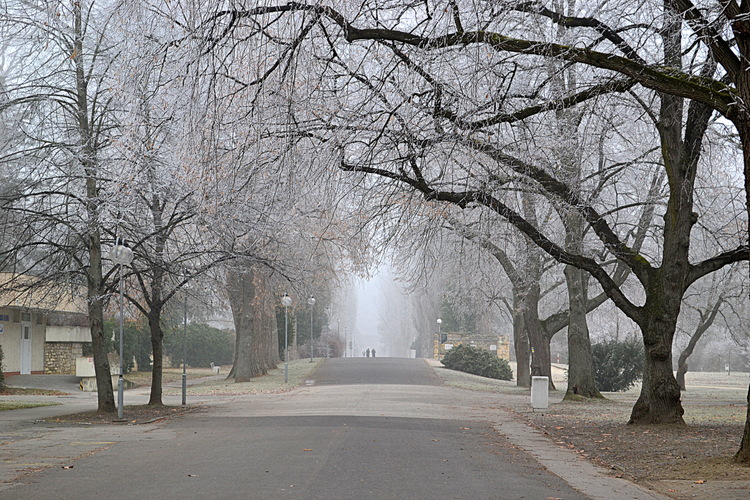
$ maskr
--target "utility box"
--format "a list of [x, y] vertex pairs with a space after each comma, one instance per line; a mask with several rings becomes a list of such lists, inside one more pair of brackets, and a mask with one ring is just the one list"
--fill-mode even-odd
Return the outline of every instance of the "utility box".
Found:
[[[80, 390], [86, 392], [97, 392], [97, 386], [95, 370], [93, 357], [78, 357], [76, 360], [76, 376], [81, 378], [79, 385]], [[110, 371], [113, 388], [118, 386], [119, 372], [119, 363], [115, 364], [110, 363]], [[125, 386], [126, 388], [132, 385], [125, 380]]]
[[533, 409], [544, 409], [548, 408], [548, 402], [549, 380], [547, 376], [533, 376], [531, 386], [531, 405]]

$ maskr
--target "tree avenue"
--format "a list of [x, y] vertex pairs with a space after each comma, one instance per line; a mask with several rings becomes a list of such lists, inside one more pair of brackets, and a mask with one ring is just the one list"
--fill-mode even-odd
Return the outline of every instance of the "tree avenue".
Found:
[[[414, 344], [423, 354], [432, 353], [435, 321], [445, 290], [484, 309], [504, 302], [512, 321], [519, 364], [518, 381], [550, 373], [552, 335], [567, 327], [570, 374], [568, 396], [596, 397], [587, 314], [609, 299], [641, 334], [645, 354], [642, 390], [628, 420], [634, 424], [684, 424], [680, 385], [696, 342], [738, 292], [728, 291], [729, 277], [749, 260], [750, 161], [750, 4], [727, 0], [648, 0], [641, 2], [463, 0], [399, 2], [394, 0], [216, 3], [191, 0], [165, 1], [41, 3], [1, 0], [0, 155], [4, 184], [0, 192], [0, 222], [7, 237], [0, 247], [1, 271], [33, 276], [40, 286], [79, 285], [86, 293], [101, 412], [115, 412], [103, 322], [117, 287], [117, 267], [108, 261], [108, 247], [123, 236], [132, 244], [136, 259], [125, 273], [125, 297], [148, 321], [154, 367], [150, 404], [161, 405], [163, 318], [197, 279], [228, 296], [237, 335], [233, 376], [239, 382], [264, 373], [279, 362], [280, 294], [290, 292], [292, 342], [308, 340], [311, 354], [321, 317], [331, 321], [336, 274], [348, 266], [365, 275], [367, 264], [397, 245], [403, 274], [419, 275], [428, 292], [398, 315], [412, 315], [423, 335]], [[460, 246], [491, 272], [446, 263], [431, 284], [425, 255], [452, 260]], [[700, 295], [709, 274], [721, 287], [690, 325], [689, 294]], [[679, 324], [693, 335], [680, 359], [679, 384], [673, 373], [672, 349]], [[746, 427], [736, 460], [750, 463], [750, 386]], [[549, 292], [564, 284], [568, 292], [550, 300]], [[334, 315], [351, 323], [351, 309]]]
[[[702, 154], [716, 130], [731, 122], [737, 131], [742, 152], [729, 159], [728, 168], [742, 160], [745, 182], [745, 209], [730, 216], [746, 219], [750, 206], [747, 189], [750, 172], [750, 85], [747, 68], [750, 6], [732, 1], [706, 2], [698, 8], [686, 0], [600, 4], [568, 2], [559, 12], [540, 2], [462, 2], [397, 4], [377, 1], [358, 8], [341, 1], [328, 5], [294, 2], [206, 12], [200, 32], [205, 52], [220, 58], [243, 44], [261, 45], [268, 56], [266, 63], [248, 78], [231, 70], [245, 67], [239, 63], [225, 68], [241, 88], [258, 87], [267, 77], [293, 64], [306, 67], [305, 77], [296, 80], [308, 99], [292, 104], [300, 148], [328, 146], [344, 172], [381, 178], [384, 184], [421, 193], [426, 199], [466, 208], [481, 207], [499, 215], [557, 261], [588, 272], [617, 307], [641, 329], [646, 354], [642, 392], [631, 413], [630, 423], [684, 423], [679, 387], [672, 372], [672, 345], [683, 296], [688, 287], [704, 276], [736, 262], [749, 260], [745, 220], [739, 233], [715, 241], [711, 248], [691, 248], [691, 242], [716, 215], [698, 212], [704, 205], [695, 190], [710, 181]], [[582, 158], [581, 186], [574, 185], [569, 172], [549, 160], [544, 151], [554, 145], [538, 137], [545, 129], [545, 113], [581, 107], [585, 112], [578, 129], [596, 123], [595, 110], [605, 110], [611, 122], [620, 112], [639, 117], [621, 137], [602, 136], [599, 147], [607, 153], [598, 166]], [[645, 175], [647, 163], [658, 163], [665, 174], [663, 205], [659, 205], [660, 228], [643, 251], [636, 250], [627, 227], [633, 224], [632, 201], [617, 186]], [[519, 190], [541, 193], [550, 204], [575, 212], [587, 229], [584, 245], [565, 245], [554, 228], [566, 223], [535, 224], [508, 193]], [[545, 76], [551, 63], [576, 66], [578, 84], [561, 94]], [[631, 276], [625, 285], [617, 284], [609, 257], [630, 269]], [[750, 418], [738, 458], [749, 459]], [[648, 145], [640, 152], [629, 149], [635, 136]], [[635, 185], [631, 196], [646, 200]], [[657, 146], [658, 153], [638, 155]]]

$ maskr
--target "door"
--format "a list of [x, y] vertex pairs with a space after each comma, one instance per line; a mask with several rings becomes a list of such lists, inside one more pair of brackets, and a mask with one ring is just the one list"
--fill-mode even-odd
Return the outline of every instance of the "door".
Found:
[[22, 329], [21, 350], [20, 371], [21, 374], [31, 374], [32, 350], [32, 341], [31, 322], [22, 322]]

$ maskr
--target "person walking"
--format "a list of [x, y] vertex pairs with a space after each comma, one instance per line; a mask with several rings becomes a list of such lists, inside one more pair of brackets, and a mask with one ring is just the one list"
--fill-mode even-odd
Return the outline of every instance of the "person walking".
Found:
[[370, 350], [371, 349], [367, 348], [366, 353], [366, 357], [370, 357]]
[[375, 357], [375, 350], [373, 347], [372, 352], [372, 357]]

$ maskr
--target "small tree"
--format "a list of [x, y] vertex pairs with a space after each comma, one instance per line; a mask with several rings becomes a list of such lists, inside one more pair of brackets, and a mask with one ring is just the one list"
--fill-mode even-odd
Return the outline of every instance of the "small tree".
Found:
[[592, 349], [595, 377], [599, 391], [607, 392], [620, 392], [625, 391], [632, 387], [643, 376], [643, 366], [644, 352], [643, 345], [636, 339], [623, 341], [613, 340], [592, 344]]
[[460, 344], [447, 352], [442, 362], [447, 368], [490, 378], [505, 380], [511, 380], [513, 376], [512, 371], [507, 361], [494, 355], [491, 351], [473, 346]]

